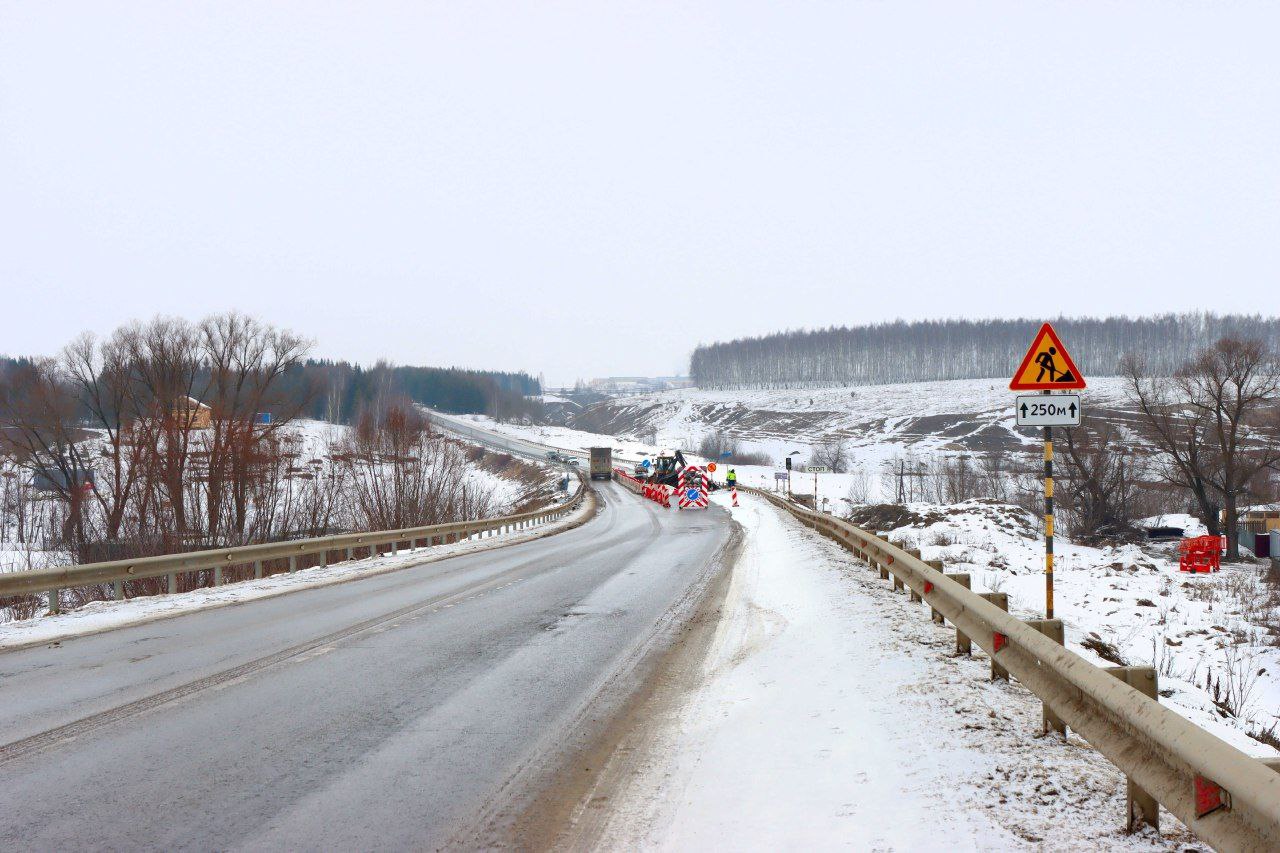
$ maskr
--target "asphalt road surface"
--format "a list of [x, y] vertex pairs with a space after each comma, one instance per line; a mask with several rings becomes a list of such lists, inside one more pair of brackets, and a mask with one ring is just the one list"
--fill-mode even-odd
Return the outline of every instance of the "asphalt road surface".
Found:
[[674, 633], [673, 623], [715, 574], [731, 531], [725, 512], [664, 510], [607, 483], [597, 518], [574, 530], [525, 544], [454, 558], [358, 581], [213, 610], [0, 656], [0, 849], [432, 849], [493, 844], [491, 815], [507, 801], [524, 797], [565, 755], [585, 724], [625, 693], [637, 659]]

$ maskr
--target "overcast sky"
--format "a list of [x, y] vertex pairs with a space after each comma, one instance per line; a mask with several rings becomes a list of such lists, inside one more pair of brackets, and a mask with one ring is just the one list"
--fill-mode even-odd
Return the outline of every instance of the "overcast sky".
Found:
[[163, 313], [193, 318], [235, 307], [314, 338], [319, 356], [526, 370], [555, 382], [600, 375], [682, 373], [696, 343], [790, 328], [942, 316], [1045, 316], [1205, 309], [1277, 313], [1280, 228], [1280, 3], [683, 2], [679, 3], [75, 2], [0, 2], [0, 353], [53, 354], [75, 333]]

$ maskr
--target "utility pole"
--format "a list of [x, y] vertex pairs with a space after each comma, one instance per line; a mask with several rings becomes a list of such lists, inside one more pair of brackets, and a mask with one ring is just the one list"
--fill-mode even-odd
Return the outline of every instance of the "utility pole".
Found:
[[[907, 471], [905, 467], [905, 460], [900, 460], [897, 475], [897, 487], [896, 502], [899, 504], [905, 504], [908, 499], [908, 491], [906, 487], [906, 477], [912, 477], [919, 479], [924, 477], [928, 472], [921, 470]], [[914, 498], [916, 494], [913, 487], [910, 492], [910, 497]]]

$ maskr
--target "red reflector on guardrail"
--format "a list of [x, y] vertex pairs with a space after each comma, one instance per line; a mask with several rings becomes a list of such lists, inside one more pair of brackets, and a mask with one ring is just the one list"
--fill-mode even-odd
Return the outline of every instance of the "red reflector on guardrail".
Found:
[[1220, 809], [1230, 810], [1230, 795], [1216, 783], [1204, 777], [1197, 775], [1194, 779], [1196, 813], [1197, 817], [1203, 817]]
[[993, 648], [995, 652], [1000, 651], [1008, 642], [1007, 636], [997, 632], [993, 633]]
[[927, 594], [933, 591], [934, 587], [933, 582], [926, 581], [924, 585], [924, 593]]

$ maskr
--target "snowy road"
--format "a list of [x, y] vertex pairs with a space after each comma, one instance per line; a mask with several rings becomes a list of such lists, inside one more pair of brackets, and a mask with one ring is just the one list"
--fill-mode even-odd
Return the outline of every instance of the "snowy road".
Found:
[[544, 774], [553, 770], [620, 704], [643, 670], [645, 654], [678, 632], [678, 619], [715, 576], [732, 527], [724, 510], [693, 513], [664, 512], [610, 484], [603, 487], [601, 516], [574, 531], [501, 550], [459, 557], [417, 568], [0, 655], [0, 845], [7, 849], [425, 849], [502, 842], [508, 818], [529, 800]]

